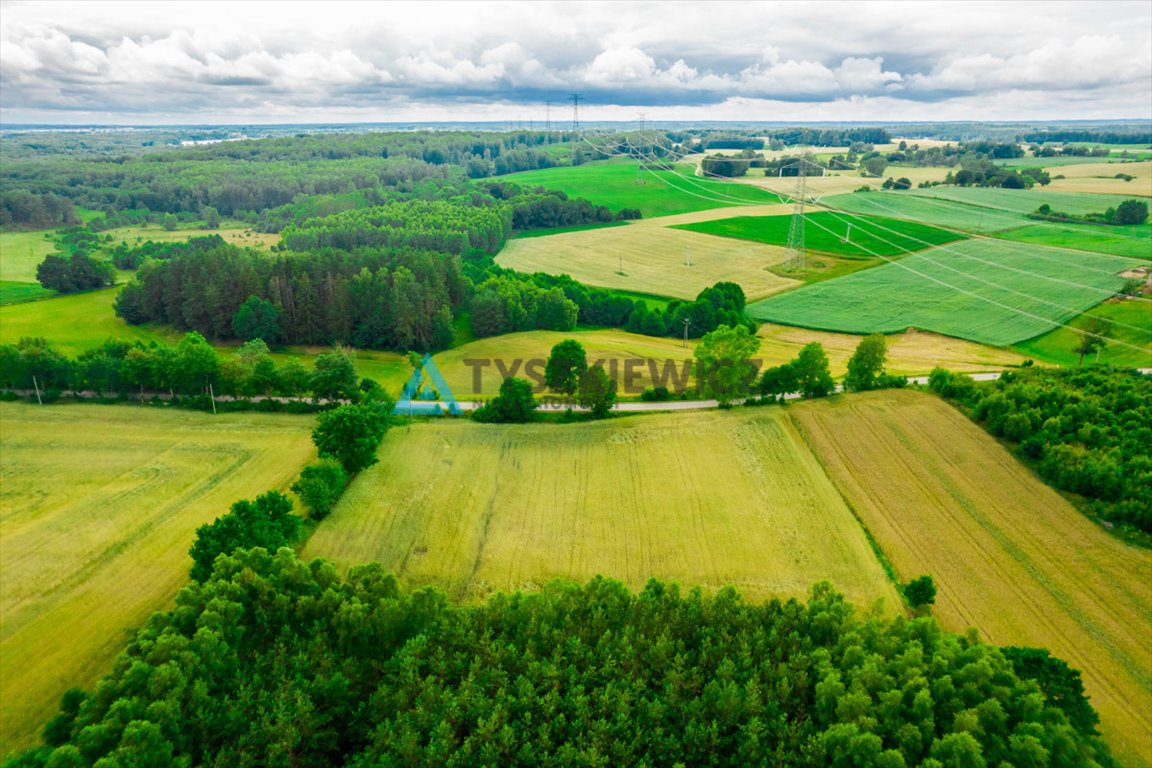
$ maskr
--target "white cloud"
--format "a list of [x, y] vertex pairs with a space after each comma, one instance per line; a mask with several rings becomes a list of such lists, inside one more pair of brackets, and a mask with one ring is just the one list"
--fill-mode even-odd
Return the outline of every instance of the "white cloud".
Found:
[[[837, 110], [835, 119], [869, 119], [850, 112], [877, 106], [927, 119], [958, 106], [962, 94], [1009, 111], [1018, 103], [1063, 119], [1115, 110], [1112, 117], [1150, 117], [1152, 97], [1152, 2], [1044, 3], [1005, 2], [982, 7], [980, 14], [962, 3], [715, 3], [593, 2], [571, 3], [280, 3], [272, 14], [265, 3], [123, 3], [112, 0], [100, 3], [6, 2], [0, 22], [0, 118], [9, 121], [31, 114], [132, 114], [140, 121], [156, 114], [266, 114], [328, 108], [428, 112], [435, 102], [490, 104], [516, 115], [574, 91], [585, 93], [584, 110], [613, 103], [634, 114], [637, 105], [666, 104], [684, 114], [713, 114], [742, 98], [824, 115]], [[970, 118], [993, 117], [984, 109], [975, 109]]]

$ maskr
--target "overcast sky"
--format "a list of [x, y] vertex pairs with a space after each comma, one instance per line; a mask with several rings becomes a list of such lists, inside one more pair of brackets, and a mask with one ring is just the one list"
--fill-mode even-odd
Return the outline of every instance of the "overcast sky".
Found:
[[0, 2], [0, 121], [7, 123], [260, 123], [467, 120], [543, 120], [550, 99], [552, 120], [571, 119], [570, 93], [582, 94], [582, 120], [684, 119], [773, 120], [879, 120], [1152, 119], [1152, 2], [774, 2], [354, 3], [214, 2]]

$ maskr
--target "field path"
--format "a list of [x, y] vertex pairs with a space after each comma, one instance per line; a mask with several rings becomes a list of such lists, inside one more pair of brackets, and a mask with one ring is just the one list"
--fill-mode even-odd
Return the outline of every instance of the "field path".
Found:
[[872, 533], [904, 581], [927, 572], [940, 588], [934, 613], [954, 632], [977, 626], [984, 638], [996, 644], [1044, 647], [1083, 671], [1086, 689], [1101, 716], [1101, 730], [1120, 758], [1133, 765], [1152, 765], [1152, 553], [1127, 545], [1106, 533], [1028, 471], [997, 442], [959, 412], [936, 397], [914, 392], [883, 392], [793, 408], [793, 416], [852, 507]]

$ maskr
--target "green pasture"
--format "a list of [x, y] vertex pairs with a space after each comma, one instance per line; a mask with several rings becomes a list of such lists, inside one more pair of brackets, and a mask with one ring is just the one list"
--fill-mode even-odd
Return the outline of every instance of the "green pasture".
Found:
[[[1097, 362], [1120, 366], [1141, 367], [1152, 367], [1152, 305], [1146, 299], [1108, 300], [1092, 308], [1069, 323], [1073, 327], [1086, 328], [1092, 318], [1104, 318], [1113, 322], [1110, 341], [1100, 352], [1098, 357], [1094, 356], [1086, 360], [1085, 364]], [[1073, 351], [1083, 335], [1067, 327], [1058, 327], [1050, 332], [1014, 345], [1013, 350], [1042, 362], [1065, 366], [1079, 365], [1079, 355]]]
[[897, 262], [806, 287], [752, 304], [747, 313], [761, 321], [832, 331], [855, 333], [894, 333], [913, 327], [995, 346], [1007, 346], [1041, 335], [1101, 302], [1125, 283], [1117, 274], [1135, 262], [1120, 257], [981, 239], [970, 240], [914, 254]]
[[0, 281], [11, 282], [36, 283], [36, 269], [45, 257], [56, 252], [54, 243], [50, 238], [54, 232], [41, 230], [24, 232], [0, 232]]
[[[872, 255], [894, 256], [929, 246], [965, 239], [966, 235], [918, 223], [883, 217], [855, 217], [821, 211], [806, 214], [804, 240], [806, 249], [848, 257], [867, 258]], [[788, 244], [792, 215], [753, 217], [749, 216], [679, 225], [674, 228], [780, 246]]]
[[639, 208], [644, 218], [649, 218], [744, 204], [769, 204], [779, 202], [779, 198], [763, 189], [736, 183], [688, 176], [686, 171], [637, 171], [637, 163], [626, 161], [606, 161], [571, 167], [561, 167], [512, 174], [500, 178], [525, 186], [539, 186], [563, 191], [571, 197], [583, 197], [598, 205], [604, 205], [615, 211], [625, 208]]
[[36, 283], [0, 281], [0, 306], [35, 300], [54, 296], [56, 292], [45, 288]]

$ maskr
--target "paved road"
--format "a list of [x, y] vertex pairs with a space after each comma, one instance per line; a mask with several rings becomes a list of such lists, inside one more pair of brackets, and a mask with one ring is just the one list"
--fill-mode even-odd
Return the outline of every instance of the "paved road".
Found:
[[[715, 399], [707, 400], [672, 400], [661, 402], [630, 402], [618, 403], [611, 409], [616, 412], [641, 412], [697, 410], [718, 408], [719, 404]], [[563, 411], [570, 407], [577, 412], [588, 410], [580, 406], [559, 401], [545, 399], [539, 409], [545, 411]], [[1000, 378], [1002, 372], [983, 372], [968, 374], [974, 381], [993, 381]], [[460, 405], [463, 410], [468, 411], [474, 410], [481, 406], [484, 402], [472, 401], [467, 402], [461, 401]], [[927, 385], [928, 376], [908, 377], [909, 384]], [[802, 397], [798, 392], [784, 396], [789, 400], [799, 399]], [[1152, 375], [1152, 368], [1140, 368], [1140, 372], [1145, 375]], [[733, 403], [738, 405], [743, 403], [743, 399]], [[842, 391], [842, 387], [838, 386], [836, 392]]]

